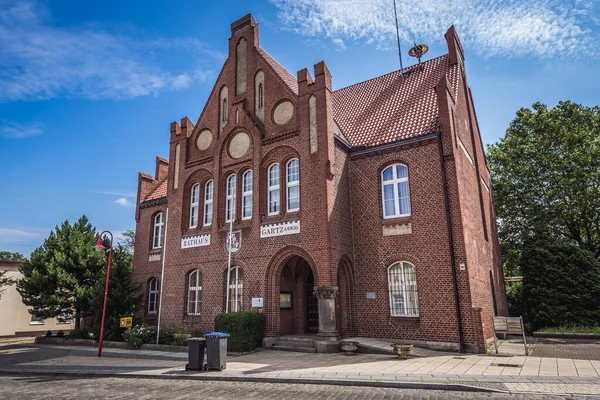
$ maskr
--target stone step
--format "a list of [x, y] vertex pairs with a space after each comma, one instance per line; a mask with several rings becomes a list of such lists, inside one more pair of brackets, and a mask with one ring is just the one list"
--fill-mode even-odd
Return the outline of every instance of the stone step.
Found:
[[311, 347], [302, 347], [298, 346], [298, 347], [293, 346], [289, 346], [277, 345], [277, 344], [272, 347], [273, 350], [280, 351], [300, 352], [305, 353], [316, 353], [316, 349]]
[[275, 345], [287, 347], [297, 347], [314, 348], [314, 343], [312, 342], [302, 342], [284, 341], [278, 340], [280, 341], [275, 342]]
[[315, 339], [310, 337], [294, 336], [283, 336], [278, 338], [278, 341], [296, 343], [307, 343], [314, 344], [315, 340]]

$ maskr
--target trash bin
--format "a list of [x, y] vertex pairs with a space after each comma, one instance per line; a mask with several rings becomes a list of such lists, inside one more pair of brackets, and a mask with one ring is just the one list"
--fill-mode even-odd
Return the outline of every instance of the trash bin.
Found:
[[187, 339], [188, 349], [188, 363], [186, 366], [186, 370], [196, 370], [200, 371], [204, 369], [204, 357], [206, 345], [206, 339], [202, 338], [195, 337]]
[[227, 338], [230, 336], [226, 333], [220, 332], [212, 332], [204, 335], [206, 339], [207, 359], [207, 368], [210, 370], [223, 370], [226, 368], [227, 346]]

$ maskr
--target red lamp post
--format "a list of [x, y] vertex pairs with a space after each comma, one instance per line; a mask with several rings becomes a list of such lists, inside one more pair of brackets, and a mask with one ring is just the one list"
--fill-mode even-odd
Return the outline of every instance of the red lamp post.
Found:
[[94, 248], [98, 251], [105, 251], [105, 248], [102, 242], [102, 236], [106, 233], [110, 235], [110, 244], [107, 269], [106, 278], [103, 309], [101, 327], [99, 340], [98, 357], [101, 357], [102, 353], [102, 349], [104, 332], [105, 316], [106, 312], [107, 298], [109, 286], [110, 269], [111, 265], [113, 242], [113, 234], [109, 231], [104, 231], [100, 233], [100, 235], [97, 244]]

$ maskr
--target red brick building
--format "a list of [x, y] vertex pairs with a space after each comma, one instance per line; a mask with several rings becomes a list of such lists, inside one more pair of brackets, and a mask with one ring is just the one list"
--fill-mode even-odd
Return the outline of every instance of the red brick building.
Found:
[[[205, 330], [213, 329], [214, 315], [227, 311], [258, 311], [256, 302], [262, 299], [267, 323], [265, 345], [270, 347], [279, 335], [318, 332], [317, 351], [335, 351], [338, 335], [392, 338], [430, 347], [483, 352], [492, 338], [492, 315], [508, 315], [490, 179], [465, 69], [463, 50], [453, 26], [445, 33], [449, 53], [400, 71], [332, 91], [332, 75], [323, 61], [315, 65], [312, 74], [305, 68], [294, 77], [258, 45], [258, 24], [249, 15], [231, 24], [229, 55], [196, 125], [187, 118], [171, 123], [169, 160], [157, 157], [155, 175], [139, 174], [134, 278], [146, 286], [145, 321], [156, 323], [162, 288], [161, 326], [188, 325]], [[234, 234], [230, 276], [227, 247], [231, 219]]]

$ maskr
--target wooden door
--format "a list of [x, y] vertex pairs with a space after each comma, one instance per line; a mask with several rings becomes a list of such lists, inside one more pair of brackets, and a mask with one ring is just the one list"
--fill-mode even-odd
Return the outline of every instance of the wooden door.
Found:
[[318, 298], [313, 294], [314, 286], [314, 279], [312, 271], [309, 271], [306, 278], [305, 285], [305, 293], [306, 327], [306, 333], [317, 333], [319, 329]]

